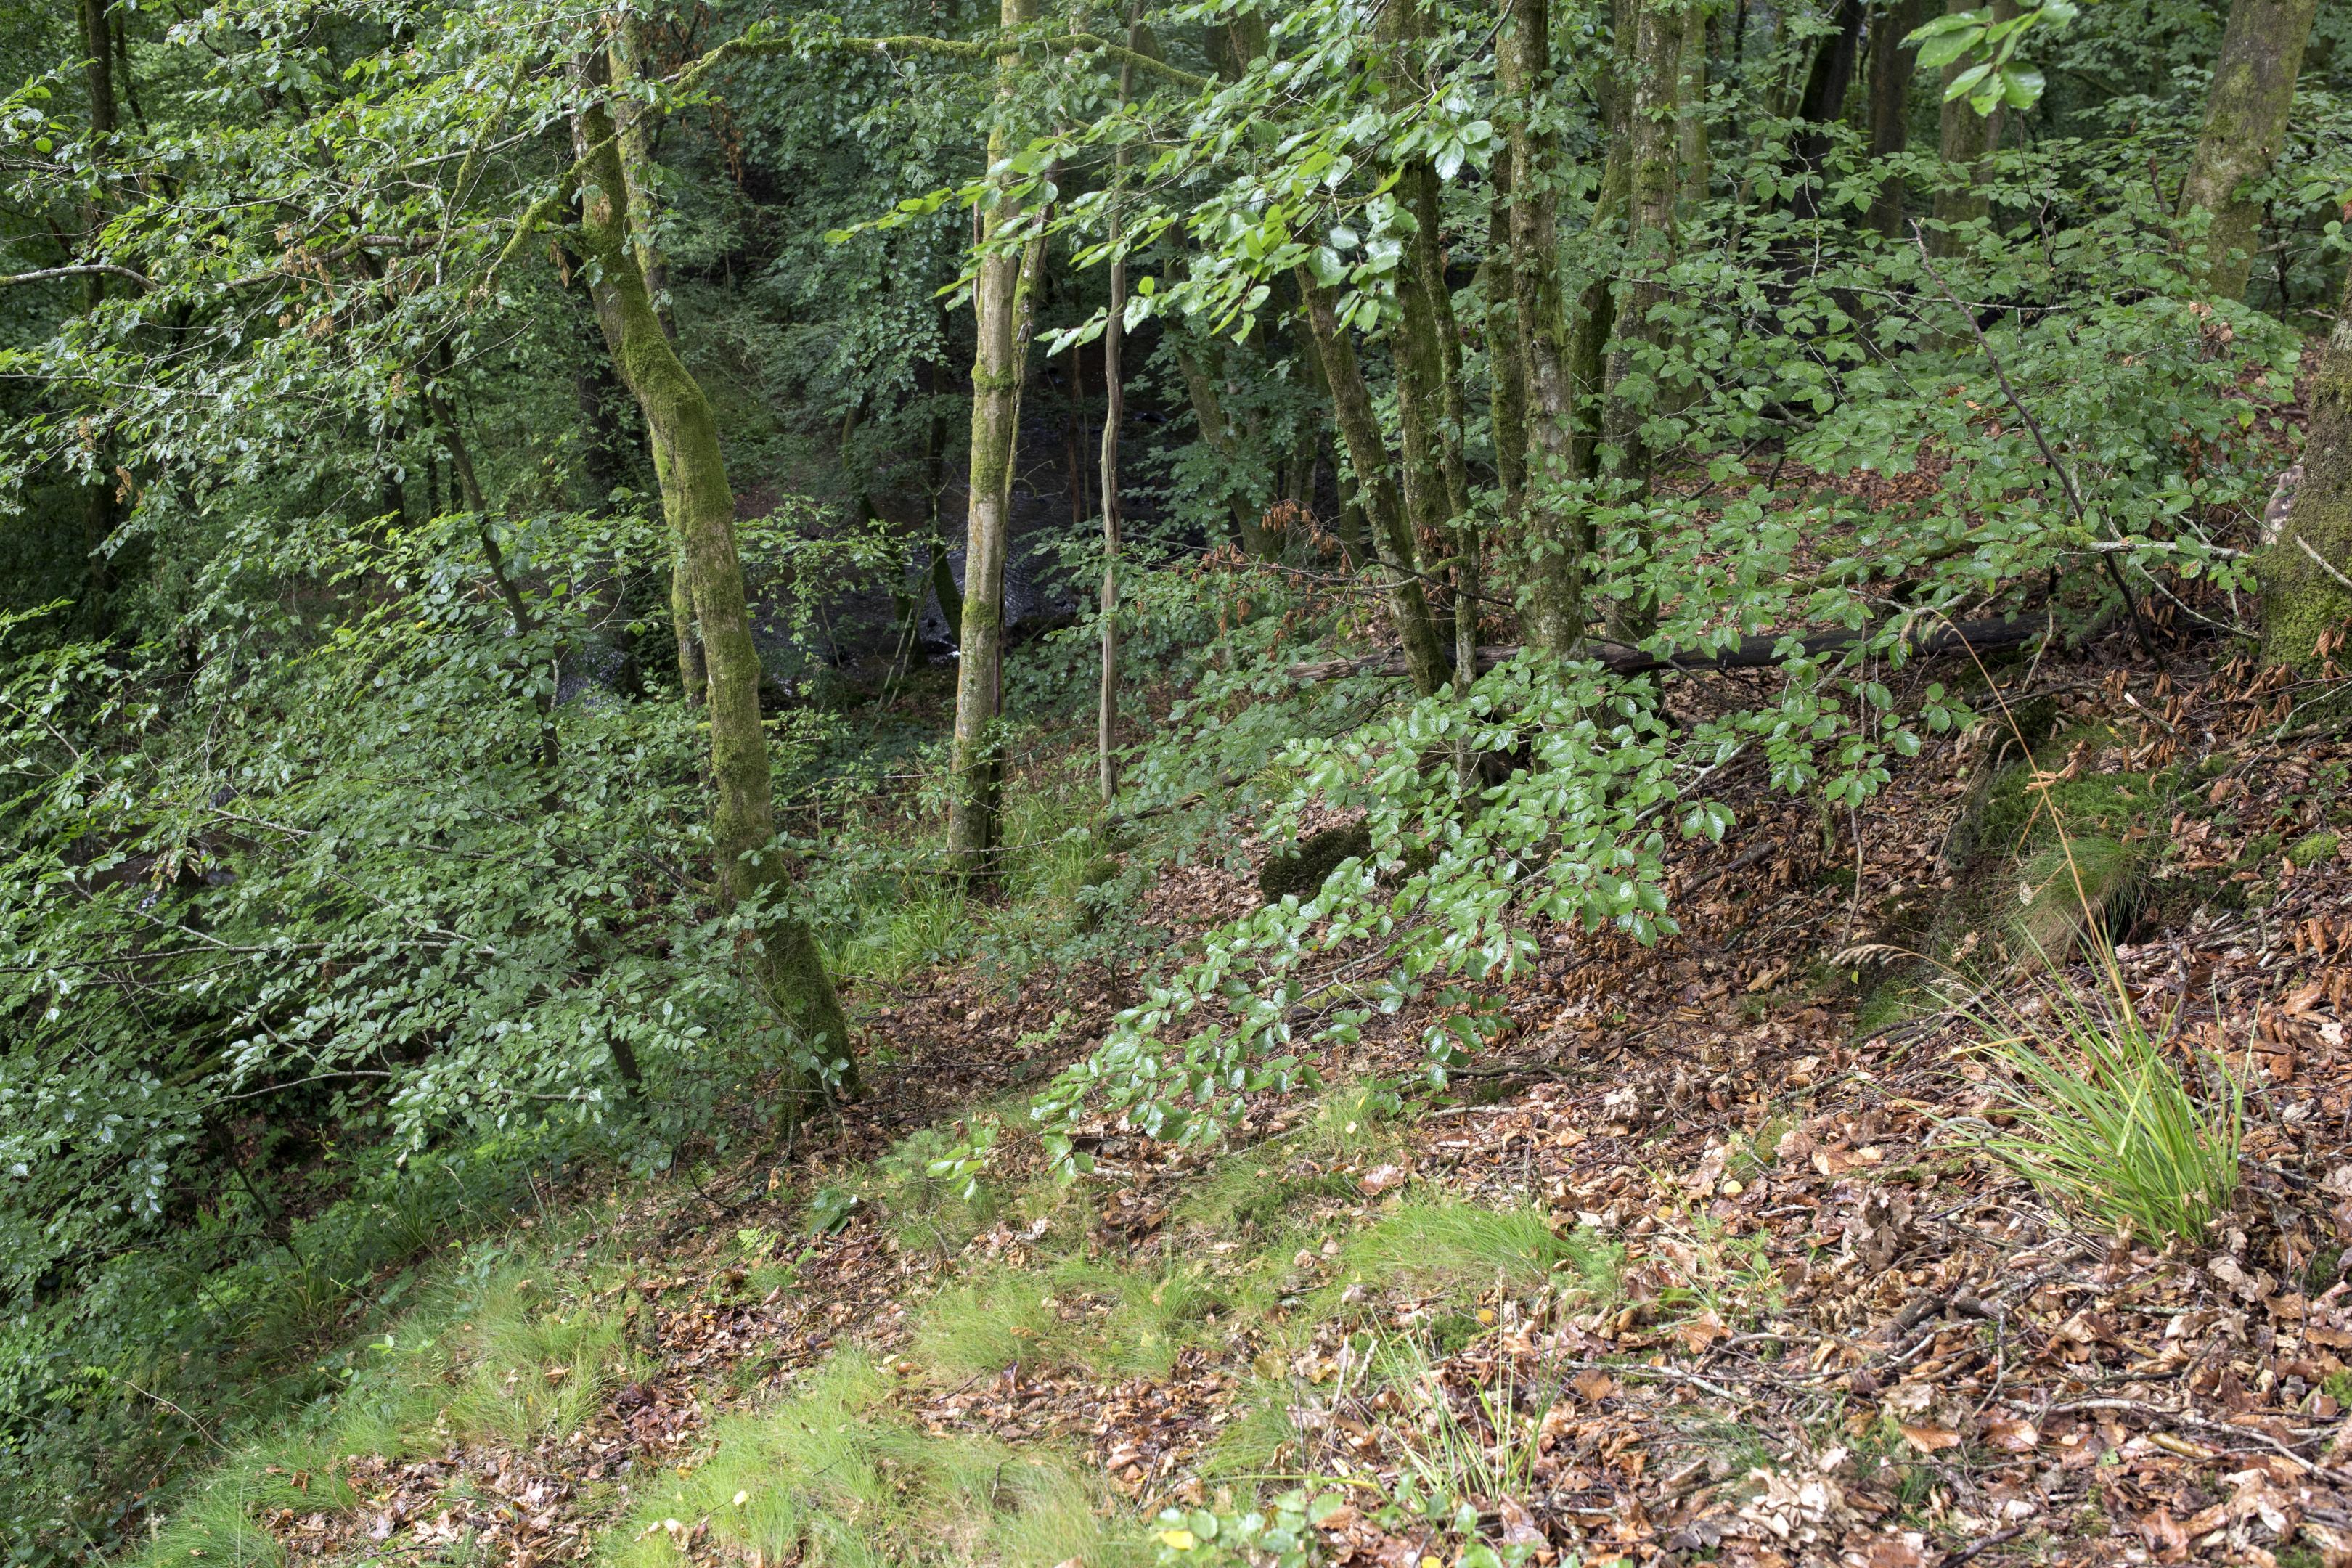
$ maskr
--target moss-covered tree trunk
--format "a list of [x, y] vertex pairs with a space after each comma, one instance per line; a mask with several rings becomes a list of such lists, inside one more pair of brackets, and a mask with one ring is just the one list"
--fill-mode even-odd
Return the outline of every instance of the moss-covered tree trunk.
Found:
[[[1986, 218], [1990, 207], [1983, 187], [1987, 175], [1986, 160], [2000, 142], [2005, 122], [2003, 110], [1997, 104], [1990, 114], [1979, 114], [1965, 96], [1941, 102], [1938, 153], [1947, 167], [1931, 205], [1936, 227], [1928, 237], [1928, 249], [1937, 257], [1957, 254], [1964, 240], [1951, 230]], [[1992, 12], [1996, 21], [2011, 20], [2018, 14], [2014, 0], [1993, 0]], [[1944, 66], [1940, 79], [1947, 89], [1969, 65], [1965, 58]], [[1946, 0], [1947, 14], [1975, 10], [1974, 0]]]
[[[1657, 399], [1656, 363], [1665, 342], [1665, 328], [1655, 317], [1665, 298], [1666, 276], [1674, 259], [1678, 179], [1675, 119], [1683, 11], [1669, 0], [1634, 0], [1633, 48], [1625, 87], [1628, 186], [1628, 231], [1606, 381], [1602, 437], [1613, 473], [1631, 483], [1634, 495], [1646, 494], [1651, 461], [1641, 427]], [[1648, 634], [1654, 608], [1639, 594], [1612, 601], [1606, 617], [1612, 638], [1630, 642]], [[1646, 531], [1638, 531], [1624, 542], [1620, 564], [1635, 569], [1647, 552]]]
[[[957, 702], [950, 756], [949, 847], [956, 878], [969, 886], [993, 876], [1000, 868], [1003, 763], [1001, 739], [1003, 584], [1019, 420], [1036, 288], [1045, 255], [1042, 234], [1014, 247], [997, 243], [1023, 214], [1008, 195], [984, 216], [981, 238], [985, 249], [972, 291], [976, 334], [967, 490], [966, 557], [958, 657]], [[1021, 60], [1008, 52], [997, 64], [1000, 109], [1013, 94]], [[1008, 33], [1028, 22], [1033, 10], [1029, 0], [1001, 0], [1000, 23]], [[1013, 141], [1001, 121], [991, 132], [988, 157], [992, 168], [1009, 156]]]
[[[786, 858], [774, 848], [771, 765], [760, 710], [761, 669], [735, 540], [735, 507], [711, 405], [669, 339], [646, 283], [628, 218], [630, 180], [609, 112], [593, 105], [581, 115], [575, 134], [585, 158], [581, 200], [581, 239], [601, 279], [600, 313], [608, 326], [621, 379], [636, 401], [647, 425], [666, 509], [677, 539], [707, 661], [707, 707], [714, 804], [711, 836], [720, 898], [730, 908], [748, 902], [771, 906], [750, 941], [751, 971], [810, 1062], [831, 1066], [844, 1088], [855, 1082], [848, 1026], [814, 935], [804, 921], [772, 910], [792, 875]], [[795, 1062], [793, 1113], [824, 1084]]]
[[[1893, 0], [1868, 16], [1868, 150], [1873, 159], [1885, 159], [1904, 151], [1908, 143], [1911, 82], [1916, 68], [1916, 48], [1903, 40], [1924, 21], [1924, 0]], [[1871, 209], [1871, 225], [1889, 239], [1898, 239], [1905, 234], [1905, 184], [1898, 176], [1883, 178]]]
[[1409, 675], [1423, 695], [1435, 693], [1451, 675], [1422, 584], [1414, 539], [1392, 474], [1391, 461], [1351, 340], [1339, 321], [1332, 295], [1301, 268], [1297, 277], [1308, 322], [1333, 400], [1334, 415], [1356, 477], [1357, 498], [1366, 513], [1373, 549], [1382, 567], [1391, 623], [1398, 635]]
[[1561, 289], [1557, 179], [1562, 172], [1557, 140], [1538, 123], [1538, 112], [1553, 86], [1548, 0], [1500, 0], [1506, 8], [1497, 37], [1497, 67], [1507, 102], [1507, 256], [1515, 353], [1522, 383], [1526, 500], [1520, 534], [1528, 580], [1524, 634], [1535, 646], [1566, 653], [1583, 633], [1583, 569], [1590, 541], [1582, 516], [1559, 504], [1559, 488], [1577, 476], [1575, 430], [1579, 412], [1569, 326]]
[[2210, 216], [2210, 226], [2198, 245], [2196, 258], [2205, 289], [2213, 296], [2237, 300], [2245, 292], [2259, 237], [2261, 209], [2246, 189], [2269, 173], [2283, 146], [2300, 67], [2316, 12], [2316, 0], [2234, 0], [2213, 71], [2202, 130], [2178, 204], [2183, 219], [2200, 209]]
[[2341, 638], [2352, 611], [2352, 274], [2347, 276], [2339, 311], [2324, 346], [2311, 387], [2302, 478], [2287, 517], [2262, 562], [2265, 658], [2272, 662], [2306, 669], [2323, 661], [2322, 638]]

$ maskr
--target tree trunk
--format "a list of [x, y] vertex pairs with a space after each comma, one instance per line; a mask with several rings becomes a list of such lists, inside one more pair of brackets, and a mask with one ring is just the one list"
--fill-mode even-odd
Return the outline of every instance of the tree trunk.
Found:
[[1244, 457], [1217, 390], [1217, 373], [1221, 367], [1216, 362], [1204, 360], [1197, 346], [1179, 342], [1175, 351], [1179, 367], [1202, 438], [1223, 461], [1227, 474], [1226, 501], [1233, 520], [1236, 541], [1245, 559], [1268, 560], [1276, 553], [1265, 530], [1261, 514], [1235, 486], [1239, 479]]
[[[1675, 120], [1682, 12], [1668, 0], [1635, 0], [1634, 41], [1627, 85], [1628, 222], [1626, 258], [1615, 316], [1614, 342], [1609, 354], [1602, 436], [1615, 475], [1631, 482], [1634, 495], [1646, 494], [1651, 462], [1641, 425], [1657, 400], [1656, 365], [1666, 331], [1653, 316], [1665, 299], [1665, 276], [1674, 259], [1675, 200], [1678, 191]], [[1649, 631], [1655, 607], [1638, 595], [1634, 600], [1612, 600], [1608, 614], [1609, 635], [1617, 641], [1636, 641]], [[1647, 531], [1638, 531], [1622, 563], [1636, 569], [1648, 549]]]
[[2316, 668], [2326, 658], [2322, 640], [2333, 650], [2352, 613], [2352, 275], [2347, 275], [2339, 313], [2323, 348], [2310, 394], [2310, 413], [2302, 460], [2303, 475], [2277, 539], [2265, 550], [2262, 568], [2263, 593], [2263, 654], [2266, 660], [2301, 669]]
[[1863, 0], [1839, 0], [1832, 17], [1834, 31], [1818, 40], [1797, 115], [1809, 128], [1797, 135], [1794, 149], [1801, 181], [1792, 202], [1792, 210], [1801, 217], [1817, 216], [1821, 194], [1816, 187], [1832, 141], [1827, 128], [1842, 119], [1846, 96], [1853, 80], [1864, 20]]
[[[774, 849], [771, 765], [758, 702], [761, 671], [735, 542], [733, 502], [712, 406], [670, 342], [645, 277], [628, 221], [630, 180], [607, 110], [594, 104], [582, 114], [575, 136], [587, 156], [582, 192], [581, 241], [601, 271], [600, 315], [609, 322], [619, 373], [646, 418], [674, 533], [682, 541], [685, 572], [707, 658], [707, 702], [715, 799], [711, 838], [719, 895], [726, 906], [774, 900], [790, 883], [791, 867]], [[795, 1096], [821, 1093], [829, 1076], [845, 1088], [855, 1083], [848, 1026], [813, 933], [804, 921], [771, 910], [751, 942], [752, 972], [815, 1071], [806, 1071], [797, 1056], [789, 1073]]]
[[1507, 252], [1516, 357], [1523, 384], [1525, 521], [1521, 531], [1529, 580], [1526, 636], [1538, 647], [1565, 653], [1583, 632], [1582, 586], [1589, 536], [1581, 517], [1565, 510], [1556, 498], [1561, 486], [1580, 476], [1575, 452], [1578, 394], [1559, 279], [1556, 141], [1533, 124], [1533, 110], [1552, 89], [1548, 0], [1502, 0], [1507, 10], [1498, 35], [1497, 65], [1509, 106], [1507, 128]]
[[[102, 408], [88, 424], [91, 471], [82, 486], [81, 530], [85, 580], [82, 616], [92, 628], [103, 633], [108, 624], [111, 577], [106, 548], [118, 522], [115, 447]], [[96, 143], [110, 140], [118, 130], [118, 109], [112, 65], [111, 0], [77, 0], [91, 141]], [[84, 314], [96, 314], [105, 300], [107, 279], [94, 271], [84, 276]], [[93, 245], [105, 220], [104, 209], [93, 199], [83, 210], [83, 227]]]
[[[957, 879], [969, 886], [999, 871], [1003, 759], [997, 728], [1002, 700], [1003, 589], [1020, 409], [1034, 310], [1034, 296], [1045, 254], [1041, 234], [1013, 251], [994, 248], [982, 257], [973, 289], [976, 338], [968, 481], [967, 534], [955, 723], [951, 745], [949, 847]], [[1007, 198], [982, 218], [983, 245], [1021, 218], [1019, 208]], [[1000, 109], [1012, 99], [1020, 58], [1008, 53], [997, 64]], [[1001, 24], [1009, 32], [1030, 18], [1031, 0], [1000, 0]], [[992, 168], [1011, 153], [1012, 140], [1002, 123], [991, 133], [988, 159]]]
[[1680, 205], [1684, 214], [1693, 213], [1707, 199], [1710, 173], [1710, 152], [1705, 110], [1707, 100], [1707, 25], [1703, 0], [1687, 0], [1681, 19], [1681, 57], [1677, 88], [1678, 120], [1677, 137], [1681, 184]]
[[[1126, 273], [1121, 220], [1116, 203], [1117, 188], [1129, 164], [1129, 153], [1123, 146], [1115, 156], [1114, 204], [1110, 211], [1108, 300], [1104, 334], [1106, 409], [1099, 450], [1099, 475], [1105, 559], [1100, 595], [1100, 667], [1097, 711], [1098, 783], [1101, 801], [1107, 812], [1115, 800], [1118, 784], [1116, 751], [1118, 742], [1118, 572], [1122, 544], [1118, 479], [1118, 446], [1124, 403], [1121, 355], [1126, 290]], [[1123, 65], [1120, 76], [1120, 99], [1123, 105], [1132, 88], [1132, 67]], [[1130, 21], [1128, 47], [1136, 47], [1138, 29]]]
[[[1929, 236], [1929, 250], [1939, 258], [1958, 253], [1962, 238], [1950, 232], [1953, 226], [1979, 222], [1988, 216], [1990, 206], [1981, 188], [1986, 176], [1985, 159], [1999, 147], [2005, 122], [2003, 110], [1997, 104], [1990, 115], [1979, 115], [1965, 97], [1943, 101], [1940, 111], [1940, 157], [1947, 166], [1931, 209], [1937, 230]], [[1991, 0], [1995, 21], [2011, 20], [2018, 14], [2014, 0]], [[1940, 77], [1946, 88], [1968, 67], [1965, 58], [1944, 67]], [[1946, 0], [1947, 14], [1974, 10], [1972, 0]], [[1948, 188], [1955, 173], [1952, 165], [1962, 165], [1969, 183], [1965, 188]]]
[[2210, 215], [2210, 223], [2195, 253], [2204, 289], [2213, 297], [2236, 300], [2244, 295], [2259, 236], [2261, 210], [2242, 191], [2267, 174], [2282, 149], [2300, 67], [2315, 16], [2317, 0], [2234, 0], [2210, 87], [2206, 114], [2192, 163], [2179, 198], [2179, 214], [2184, 220], [2200, 208]]
[[[1909, 91], [1916, 70], [1916, 48], [1902, 41], [1924, 21], [1924, 0], [1893, 0], [1869, 16], [1868, 77], [1869, 153], [1874, 160], [1885, 160], [1904, 151], [1908, 144]], [[1900, 176], [1885, 175], [1871, 208], [1870, 225], [1890, 240], [1905, 236], [1905, 186]]]
[[1357, 497], [1368, 516], [1372, 545], [1385, 571], [1391, 619], [1402, 645], [1407, 672], [1423, 695], [1433, 694], [1448, 680], [1450, 672], [1423, 588], [1413, 537], [1391, 471], [1390, 459], [1351, 341], [1339, 322], [1331, 294], [1301, 268], [1297, 277], [1307, 315], [1332, 396], [1335, 416], [1357, 477]]

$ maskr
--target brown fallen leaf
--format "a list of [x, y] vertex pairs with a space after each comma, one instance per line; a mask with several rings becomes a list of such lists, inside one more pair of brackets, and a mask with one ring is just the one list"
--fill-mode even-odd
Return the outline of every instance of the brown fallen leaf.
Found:
[[1363, 1174], [1357, 1182], [1358, 1188], [1367, 1196], [1374, 1196], [1402, 1184], [1406, 1179], [1406, 1173], [1402, 1167], [1394, 1164], [1383, 1164]]
[[1615, 1392], [1615, 1384], [1606, 1373], [1596, 1370], [1585, 1370], [1570, 1379], [1570, 1385], [1580, 1397], [1589, 1403], [1598, 1403]]
[[2166, 1508], [2158, 1507], [2137, 1521], [2140, 1533], [2161, 1561], [2181, 1561], [2187, 1556], [2190, 1540], [2189, 1533]]
[[1932, 1453], [1958, 1446], [1961, 1441], [1961, 1435], [1952, 1429], [1936, 1425], [1902, 1423], [1899, 1427], [1906, 1439], [1923, 1453]]
[[2041, 1437], [2037, 1428], [2026, 1420], [1996, 1415], [1987, 1421], [1983, 1436], [1988, 1446], [2000, 1451], [2015, 1454], [2031, 1453], [2037, 1446]]

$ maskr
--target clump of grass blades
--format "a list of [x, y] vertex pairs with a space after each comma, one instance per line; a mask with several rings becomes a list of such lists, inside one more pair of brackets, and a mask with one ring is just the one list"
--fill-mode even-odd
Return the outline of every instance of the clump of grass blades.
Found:
[[2196, 1080], [2184, 1074], [2167, 1047], [2168, 1023], [2149, 1024], [2130, 994], [2110, 947], [2096, 943], [2099, 988], [2090, 993], [2060, 973], [2037, 995], [1979, 1018], [1983, 1053], [2003, 1070], [1998, 1088], [2012, 1125], [1982, 1139], [1982, 1147], [2063, 1209], [2154, 1242], [2175, 1238], [2193, 1244], [2231, 1204], [2237, 1189], [2243, 1122], [2242, 1089], [2225, 1063], [2206, 1051], [2182, 1050]]

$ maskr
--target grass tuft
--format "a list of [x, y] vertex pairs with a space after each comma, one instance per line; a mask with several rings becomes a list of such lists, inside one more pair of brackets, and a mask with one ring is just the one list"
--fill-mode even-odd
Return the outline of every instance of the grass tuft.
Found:
[[798, 1395], [766, 1414], [731, 1417], [716, 1425], [711, 1457], [672, 1487], [656, 1489], [640, 1501], [611, 1557], [616, 1568], [662, 1568], [718, 1555], [824, 1568], [893, 1568], [918, 1563], [986, 1563], [1010, 1568], [1045, 1568], [1072, 1561], [1117, 1568], [1147, 1561], [1139, 1526], [1125, 1531], [1109, 1521], [1106, 1496], [1070, 1462], [1048, 1450], [1018, 1451], [990, 1439], [924, 1434], [891, 1407], [889, 1378], [860, 1355], [845, 1353], [819, 1369]]
[[2109, 949], [2099, 944], [2104, 988], [2088, 995], [2061, 973], [2034, 995], [1981, 1019], [1982, 1051], [2004, 1070], [1998, 1086], [2011, 1125], [1981, 1140], [1986, 1152], [2032, 1182], [2050, 1201], [2105, 1228], [2158, 1242], [2173, 1237], [2193, 1244], [2230, 1205], [2237, 1190], [2243, 1125], [2242, 1089], [2225, 1063], [2205, 1052], [2184, 1053], [2200, 1084], [2185, 1078], [2165, 1044], [2163, 1025], [2150, 1026], [2129, 993]]

